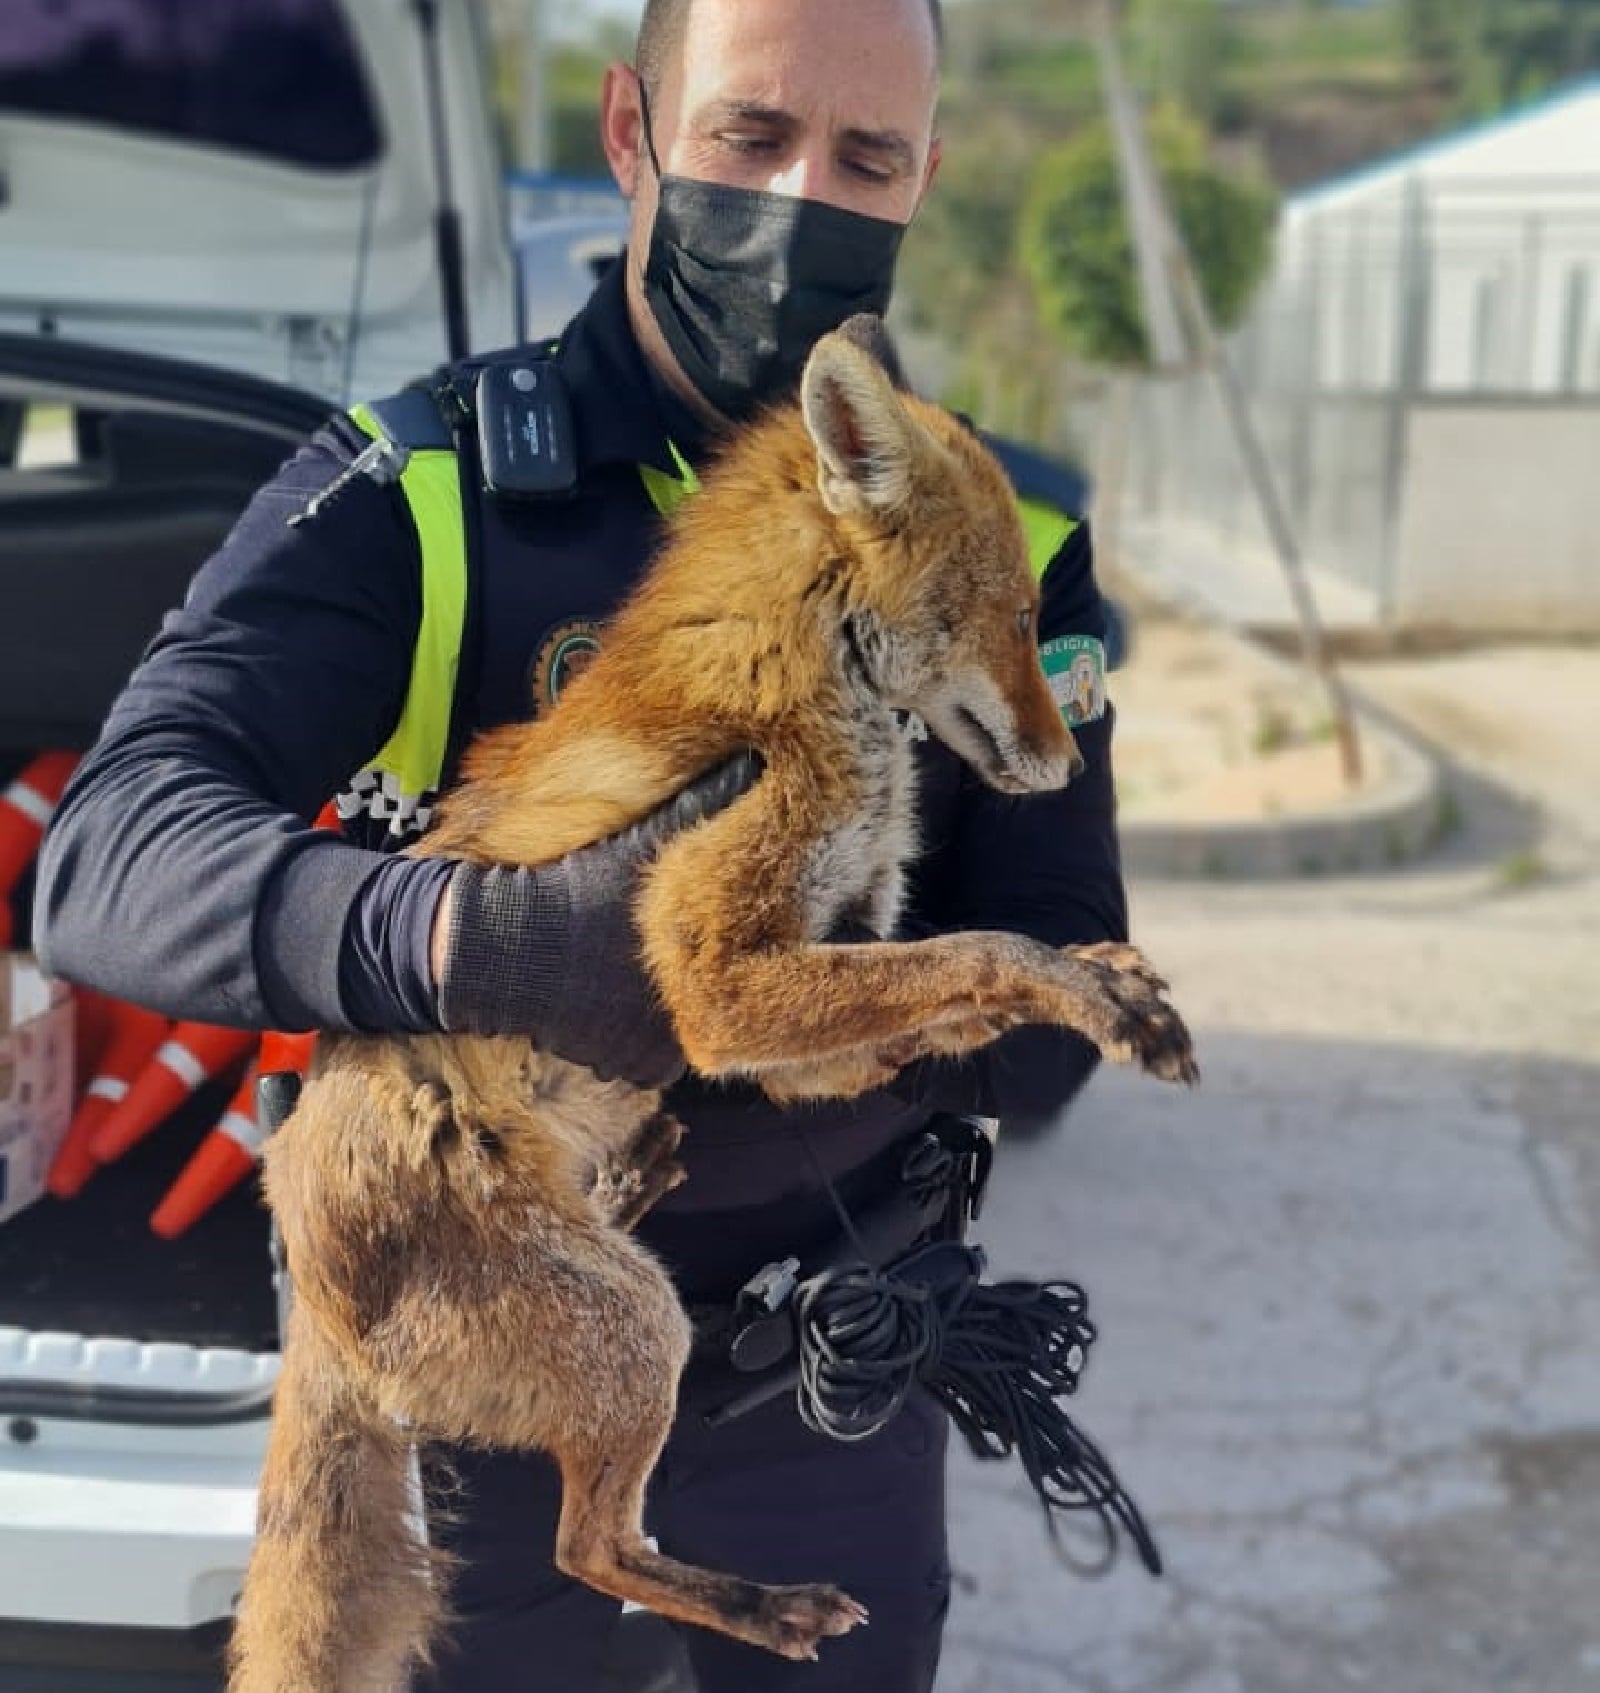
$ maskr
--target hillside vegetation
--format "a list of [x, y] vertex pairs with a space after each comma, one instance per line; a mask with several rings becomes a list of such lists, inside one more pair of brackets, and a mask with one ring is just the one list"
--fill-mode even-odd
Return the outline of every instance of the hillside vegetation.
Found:
[[[1158, 128], [1183, 129], [1184, 188], [1170, 175], [1173, 148], [1157, 149], [1174, 198], [1211, 230], [1222, 207], [1236, 232], [1231, 250], [1195, 241], [1204, 281], [1224, 320], [1237, 316], [1271, 259], [1257, 216], [1269, 226], [1277, 198], [1600, 69], [1600, 0], [1124, 0], [1121, 10], [1124, 61]], [[1053, 418], [1085, 367], [1138, 356], [1137, 300], [1110, 303], [1106, 291], [1133, 286], [1117, 198], [1091, 179], [1103, 106], [1096, 57], [1084, 27], [1090, 0], [947, 0], [947, 56], [940, 122], [946, 156], [939, 187], [906, 240], [899, 295], [905, 324], [935, 350], [947, 399], [981, 408], [999, 426], [1054, 440]], [[627, 33], [612, 26], [592, 43], [555, 52], [550, 79], [556, 169], [579, 174], [604, 173], [595, 132], [594, 94], [605, 59], [629, 52]], [[1093, 294], [1110, 329], [1098, 347], [1072, 331], [1061, 304]], [[1093, 278], [1072, 275], [1075, 246], [1097, 267]], [[1064, 198], [1056, 216], [1047, 202], [1054, 182]], [[1067, 168], [1076, 155], [1091, 178]], [[1084, 235], [1074, 243], [1069, 211]]]

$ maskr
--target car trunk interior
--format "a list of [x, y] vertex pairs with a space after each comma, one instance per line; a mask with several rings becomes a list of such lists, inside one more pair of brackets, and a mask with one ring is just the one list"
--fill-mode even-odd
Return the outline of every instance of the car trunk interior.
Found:
[[[74, 1198], [63, 1200], [47, 1195], [0, 1224], [0, 1326], [260, 1351], [277, 1347], [277, 1324], [267, 1221], [254, 1177], [239, 1185], [174, 1241], [158, 1237], [149, 1227], [150, 1214], [225, 1109], [239, 1077], [237, 1068], [202, 1086], [186, 1104], [122, 1157], [99, 1170]], [[31, 874], [14, 890], [15, 946], [30, 944]], [[27, 753], [0, 753], [0, 787], [23, 762]]]
[[[183, 415], [184, 382], [167, 376], [120, 399], [96, 362], [63, 347], [68, 366], [44, 369], [36, 391], [0, 357], [0, 603], [0, 785], [43, 748], [81, 749], [90, 745], [120, 685], [193, 573], [226, 534], [239, 510], [329, 408], [293, 391], [269, 392], [259, 413], [222, 402], [264, 397], [211, 377], [199, 390], [205, 415]], [[174, 1242], [150, 1230], [149, 1215], [228, 1103], [236, 1075], [204, 1085], [183, 1108], [119, 1160], [102, 1168], [73, 1199], [42, 1198], [0, 1225], [0, 1326], [260, 1351], [276, 1348], [277, 1324], [266, 1219], [255, 1180], [245, 1181]], [[31, 872], [11, 892], [16, 946], [27, 947]], [[112, 355], [116, 375], [131, 361]]]
[[66, 1201], [46, 1196], [0, 1225], [0, 1324], [28, 1329], [263, 1351], [278, 1345], [266, 1215], [253, 1178], [235, 1189], [176, 1240], [164, 1240], [149, 1230], [148, 1217], [226, 1104], [229, 1088], [208, 1086], [140, 1145], [96, 1174], [78, 1195]]
[[84, 747], [92, 741], [117, 691], [168, 609], [180, 603], [193, 570], [215, 549], [252, 493], [288, 454], [283, 440], [210, 421], [127, 411], [39, 406], [32, 413], [44, 419], [18, 441], [14, 463], [0, 467], [0, 602], [6, 609], [0, 636], [0, 737], [9, 747]]

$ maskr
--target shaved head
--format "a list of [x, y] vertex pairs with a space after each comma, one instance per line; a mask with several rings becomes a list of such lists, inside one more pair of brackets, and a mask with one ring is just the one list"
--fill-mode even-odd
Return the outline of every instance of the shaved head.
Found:
[[[646, 0], [636, 43], [635, 66], [648, 94], [654, 97], [658, 91], [663, 74], [682, 43], [688, 16], [693, 0]], [[936, 42], [942, 49], [943, 27], [941, 0], [925, 0]]]

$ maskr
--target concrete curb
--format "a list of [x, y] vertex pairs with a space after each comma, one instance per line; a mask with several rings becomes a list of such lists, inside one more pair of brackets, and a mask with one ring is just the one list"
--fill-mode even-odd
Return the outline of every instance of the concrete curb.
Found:
[[[1437, 760], [1423, 744], [1400, 732], [1352, 697], [1352, 708], [1364, 761], [1382, 770], [1381, 780], [1361, 793], [1331, 807], [1261, 819], [1170, 819], [1123, 816], [1119, 822], [1125, 872], [1131, 877], [1233, 879], [1304, 877], [1383, 871], [1404, 864], [1429, 851], [1450, 829], [1452, 804]], [[1227, 622], [1198, 595], [1159, 595], [1202, 617], [1218, 639], [1237, 645], [1253, 664], [1303, 679], [1306, 668]]]
[[1378, 786], [1335, 808], [1259, 820], [1123, 819], [1119, 825], [1125, 872], [1129, 877], [1234, 879], [1307, 877], [1388, 870], [1426, 853], [1449, 828], [1450, 805], [1437, 763], [1419, 747], [1390, 731], [1363, 711], [1355, 713], [1364, 756], [1381, 758], [1384, 774]]

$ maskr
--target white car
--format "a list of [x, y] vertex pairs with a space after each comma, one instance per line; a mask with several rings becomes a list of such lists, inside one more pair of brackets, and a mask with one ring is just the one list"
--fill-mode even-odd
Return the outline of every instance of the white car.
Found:
[[476, 6], [468, 0], [436, 0], [436, 27], [416, 0], [105, 0], [90, 6], [7, 0], [0, 40], [0, 331], [60, 337], [212, 364], [345, 401], [384, 394], [445, 358], [453, 308], [472, 349], [557, 330], [593, 284], [592, 260], [620, 243], [621, 197], [600, 193], [597, 212], [532, 227], [528, 274], [518, 280], [504, 170], [488, 105]]
[[[0, 787], [32, 749], [87, 747], [139, 652], [252, 493], [332, 409], [389, 393], [451, 356], [558, 332], [623, 244], [626, 208], [611, 191], [508, 182], [493, 136], [474, 0], [0, 0]], [[147, 1218], [227, 1101], [215, 1085], [70, 1200], [42, 1199], [0, 1226], [0, 1693], [190, 1693], [219, 1687], [219, 1657], [251, 1544], [256, 1485], [278, 1361], [278, 1319], [265, 1214], [248, 1182], [173, 1243], [152, 1234]], [[659, 1630], [638, 1619], [619, 1644], [618, 1686], [680, 1686]], [[1076, 510], [1085, 493], [1072, 472], [998, 440], [1020, 493]]]
[[[333, 408], [390, 392], [449, 357], [559, 330], [623, 240], [622, 201], [602, 192], [587, 209], [512, 220], [470, 0], [97, 0], [95, 6], [4, 0], [0, 39], [0, 700], [0, 783], [32, 748], [87, 746], [144, 643], [251, 493]], [[0, 1226], [0, 1693], [164, 1693], [218, 1686], [218, 1657], [247, 1556], [279, 1338], [265, 1217], [248, 1183], [174, 1243], [150, 1233], [147, 1216], [224, 1103], [215, 1086], [72, 1200], [42, 1199]]]

